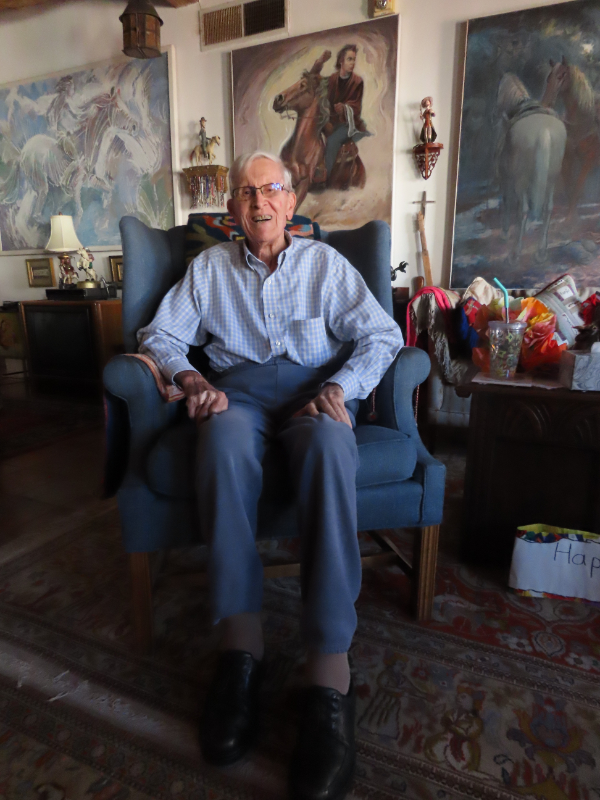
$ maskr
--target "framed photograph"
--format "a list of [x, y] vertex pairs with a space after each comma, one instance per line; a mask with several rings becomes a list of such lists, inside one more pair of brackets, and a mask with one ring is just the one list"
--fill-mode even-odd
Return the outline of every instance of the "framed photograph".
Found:
[[27, 272], [30, 287], [51, 287], [55, 286], [53, 263], [53, 258], [38, 258], [26, 260]]
[[50, 216], [62, 213], [72, 216], [78, 237], [89, 247], [120, 246], [119, 221], [123, 215], [132, 214], [151, 227], [166, 229], [175, 225], [172, 148], [172, 103], [169, 90], [174, 52], [169, 46], [161, 57], [144, 60], [123, 57], [42, 77], [0, 86], [0, 125], [4, 147], [2, 159], [3, 181], [0, 187], [0, 224], [3, 252], [44, 248], [50, 234]]
[[393, 15], [366, 22], [235, 50], [232, 54], [234, 141], [235, 155], [260, 149], [279, 154], [291, 172], [298, 201], [296, 211], [317, 221], [326, 229], [348, 229], [357, 227], [372, 219], [391, 221], [398, 38], [398, 16]]
[[491, 282], [496, 275], [507, 288], [540, 289], [566, 272], [571, 274], [580, 289], [597, 285], [600, 265], [600, 137], [596, 111], [600, 95], [600, 7], [595, 0], [580, 0], [470, 20], [468, 24], [451, 281], [451, 288], [464, 288], [478, 275]]
[[122, 288], [123, 272], [123, 256], [111, 256], [109, 258], [111, 274], [111, 281], [117, 284], [118, 288]]

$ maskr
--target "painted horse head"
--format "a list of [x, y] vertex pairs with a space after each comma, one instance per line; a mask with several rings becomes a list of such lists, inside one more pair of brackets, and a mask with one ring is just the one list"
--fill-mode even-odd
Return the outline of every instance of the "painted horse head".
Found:
[[547, 77], [545, 90], [541, 102], [545, 107], [554, 107], [559, 98], [566, 102], [580, 113], [594, 113], [595, 107], [595, 99], [593, 89], [585, 75], [577, 66], [569, 64], [563, 54], [561, 62], [556, 63], [550, 58], [549, 63], [551, 69]]
[[323, 127], [329, 118], [329, 105], [327, 99], [327, 82], [317, 74], [304, 69], [301, 79], [277, 95], [273, 101], [273, 110], [280, 114], [296, 112], [300, 118], [315, 107], [319, 122], [318, 128]]

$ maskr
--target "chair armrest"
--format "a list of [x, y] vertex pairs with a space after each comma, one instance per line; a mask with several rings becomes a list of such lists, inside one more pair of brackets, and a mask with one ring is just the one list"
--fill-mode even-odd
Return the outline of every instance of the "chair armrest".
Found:
[[107, 494], [114, 494], [122, 481], [139, 480], [145, 482], [145, 464], [148, 451], [156, 439], [175, 419], [178, 413], [179, 403], [167, 403], [161, 397], [151, 372], [141, 360], [122, 355], [113, 358], [106, 366], [103, 374], [106, 397], [107, 427], [105, 489]]
[[411, 347], [403, 347], [386, 373], [378, 388], [376, 396], [376, 406], [378, 417], [378, 424], [398, 430], [410, 436], [415, 444], [417, 452], [417, 464], [414, 477], [423, 485], [423, 494], [420, 524], [424, 526], [438, 524], [442, 517], [446, 470], [445, 466], [428, 452], [420, 438], [414, 415], [413, 396], [415, 388], [427, 379], [431, 366], [429, 357], [422, 349]]
[[429, 357], [423, 350], [413, 347], [403, 347], [400, 351], [380, 382], [376, 394], [376, 409], [378, 417], [378, 424], [397, 430], [409, 435], [418, 437], [418, 432], [414, 417], [413, 396], [415, 388], [425, 381], [430, 371], [431, 365]]

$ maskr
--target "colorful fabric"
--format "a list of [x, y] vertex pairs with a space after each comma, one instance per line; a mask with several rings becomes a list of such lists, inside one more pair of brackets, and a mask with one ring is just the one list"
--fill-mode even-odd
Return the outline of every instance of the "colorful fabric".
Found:
[[[245, 235], [242, 228], [236, 224], [234, 218], [228, 213], [197, 213], [189, 215], [186, 233], [186, 251], [185, 256], [187, 265], [204, 250], [220, 243], [244, 239]], [[308, 218], [300, 215], [294, 215], [292, 219], [286, 223], [286, 229], [291, 235], [320, 240], [320, 226]]]
[[596, 292], [582, 302], [580, 309], [580, 314], [585, 325], [590, 325], [594, 320], [596, 309], [600, 303], [600, 292]]
[[446, 291], [438, 287], [424, 287], [416, 293], [409, 303], [407, 310], [407, 346], [415, 346], [418, 334], [417, 327], [417, 319], [414, 307], [416, 302], [422, 295], [431, 294], [434, 296], [440, 310], [444, 313], [444, 317], [446, 321], [446, 330], [449, 340], [451, 337], [452, 327], [449, 315], [450, 310], [455, 306], [450, 300]]
[[295, 363], [311, 367], [323, 366], [337, 356], [347, 342], [356, 344], [352, 355], [330, 379], [344, 388], [345, 399], [365, 398], [378, 383], [403, 343], [400, 329], [379, 304], [358, 272], [334, 249], [322, 243], [297, 236], [289, 239], [289, 246], [279, 254], [277, 269], [271, 274], [265, 264], [251, 254], [244, 241], [224, 243], [201, 253], [190, 266], [184, 278], [165, 296], [152, 323], [138, 332], [140, 352], [153, 358], [168, 381], [179, 371], [194, 369], [186, 357], [190, 345], [202, 346], [212, 337], [205, 349], [212, 369], [219, 372], [248, 361], [262, 364], [277, 356], [286, 356]]
[[456, 338], [459, 344], [466, 350], [466, 354], [470, 359], [473, 348], [477, 347], [479, 343], [479, 335], [474, 326], [476, 314], [481, 305], [474, 297], [469, 297], [465, 303], [460, 305], [456, 308], [455, 327]]

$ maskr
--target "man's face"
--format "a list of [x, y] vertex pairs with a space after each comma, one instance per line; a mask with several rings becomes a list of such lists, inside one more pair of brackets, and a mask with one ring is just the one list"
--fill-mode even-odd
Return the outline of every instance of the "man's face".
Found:
[[355, 67], [356, 61], [356, 51], [349, 50], [345, 53], [340, 70], [340, 75], [343, 77], [352, 73]]
[[[287, 220], [292, 218], [296, 200], [294, 192], [282, 191], [269, 198], [265, 198], [261, 192], [257, 192], [251, 200], [243, 201], [232, 198], [228, 200], [227, 206], [229, 212], [244, 231], [251, 245], [260, 246], [276, 244], [282, 240]], [[238, 181], [238, 186], [248, 186], [259, 187], [269, 183], [284, 183], [284, 177], [281, 168], [274, 162], [268, 159], [261, 158], [255, 160], [242, 172]]]

